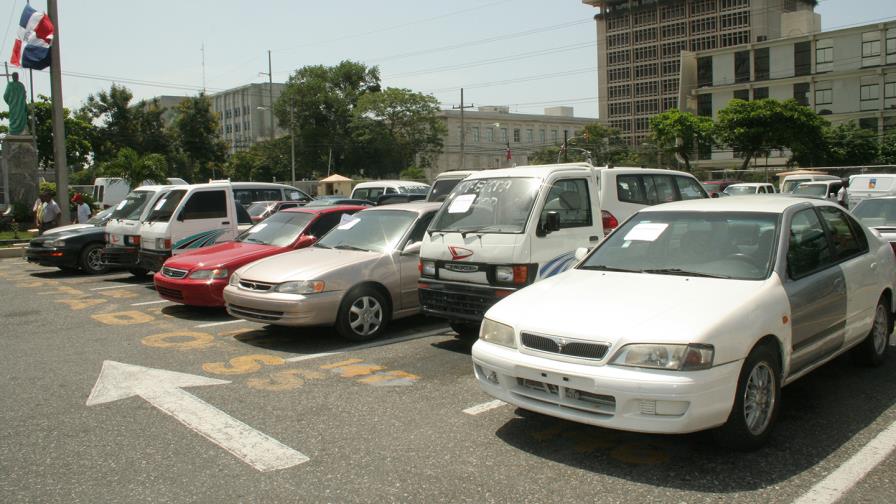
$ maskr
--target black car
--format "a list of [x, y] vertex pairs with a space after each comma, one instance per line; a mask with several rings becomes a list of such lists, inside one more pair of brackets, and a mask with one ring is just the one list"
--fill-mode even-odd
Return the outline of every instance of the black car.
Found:
[[73, 271], [79, 269], [89, 274], [101, 274], [108, 271], [108, 266], [100, 263], [100, 253], [105, 245], [104, 226], [93, 226], [64, 232], [46, 234], [32, 239], [25, 251], [25, 257], [27, 261], [45, 266], [54, 266], [64, 271]]

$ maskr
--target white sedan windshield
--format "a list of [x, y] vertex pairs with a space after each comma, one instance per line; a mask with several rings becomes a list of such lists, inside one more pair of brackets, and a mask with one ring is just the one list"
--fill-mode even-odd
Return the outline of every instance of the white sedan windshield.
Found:
[[756, 280], [767, 278], [772, 268], [774, 246], [777, 236], [778, 214], [751, 212], [648, 212], [637, 214], [623, 226], [615, 231], [580, 267], [584, 269], [743, 279]]

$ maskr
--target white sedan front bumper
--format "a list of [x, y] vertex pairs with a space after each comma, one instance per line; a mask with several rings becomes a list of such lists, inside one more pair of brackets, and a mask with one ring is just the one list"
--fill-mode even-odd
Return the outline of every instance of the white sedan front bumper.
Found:
[[474, 343], [472, 354], [476, 377], [484, 392], [506, 402], [525, 409], [573, 421], [609, 428], [637, 432], [679, 434], [694, 432], [716, 427], [726, 422], [732, 407], [742, 361], [737, 361], [700, 371], [678, 372], [603, 365], [574, 364], [522, 353], [517, 350], [481, 341]]

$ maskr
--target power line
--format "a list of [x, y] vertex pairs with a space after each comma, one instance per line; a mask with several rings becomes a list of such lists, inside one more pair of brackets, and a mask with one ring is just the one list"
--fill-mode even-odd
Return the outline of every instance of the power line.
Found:
[[511, 84], [527, 82], [544, 79], [577, 75], [585, 73], [595, 72], [598, 67], [590, 67], [579, 69], [566, 71], [546, 74], [539, 74], [530, 76], [504, 80], [480, 83], [468, 84], [461, 86], [443, 88], [431, 90], [424, 90], [423, 93], [435, 93], [455, 91], [461, 87], [468, 89], [491, 87], [497, 85]]

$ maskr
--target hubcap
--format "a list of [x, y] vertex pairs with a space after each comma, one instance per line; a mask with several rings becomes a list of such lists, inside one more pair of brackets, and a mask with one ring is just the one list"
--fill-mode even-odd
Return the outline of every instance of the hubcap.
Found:
[[761, 435], [769, 425], [776, 398], [775, 376], [770, 367], [764, 362], [759, 362], [752, 370], [749, 376], [744, 393], [743, 407], [746, 426], [753, 435]]
[[101, 250], [97, 248], [92, 250], [88, 253], [87, 260], [88, 265], [91, 270], [97, 271], [102, 269], [101, 258]]
[[362, 336], [367, 336], [373, 333], [379, 329], [382, 323], [383, 317], [383, 311], [381, 305], [375, 298], [368, 296], [363, 296], [354, 301], [351, 306], [349, 316], [349, 325], [354, 332]]
[[876, 309], [874, 324], [872, 331], [873, 344], [875, 353], [879, 355], [883, 354], [886, 347], [888, 334], [887, 333], [887, 321], [886, 308], [882, 305], [878, 305]]

